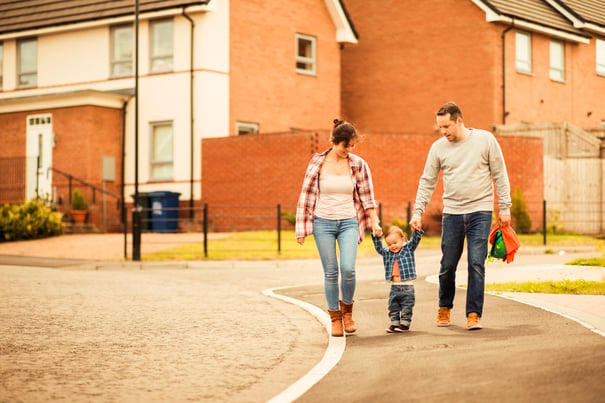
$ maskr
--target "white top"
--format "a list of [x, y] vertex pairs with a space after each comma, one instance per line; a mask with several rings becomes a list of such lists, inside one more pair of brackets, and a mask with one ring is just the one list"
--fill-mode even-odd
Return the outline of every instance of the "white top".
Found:
[[319, 177], [319, 197], [315, 211], [315, 215], [321, 218], [328, 219], [346, 219], [356, 217], [356, 210], [354, 204], [353, 193], [354, 187], [350, 174], [342, 175], [336, 175], [322, 172]]

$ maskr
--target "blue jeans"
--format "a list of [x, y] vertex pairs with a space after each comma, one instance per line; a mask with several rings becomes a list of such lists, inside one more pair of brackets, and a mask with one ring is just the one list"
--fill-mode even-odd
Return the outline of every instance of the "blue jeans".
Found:
[[338, 283], [339, 267], [336, 250], [336, 243], [338, 243], [340, 255], [340, 263], [342, 299], [345, 304], [353, 303], [356, 281], [355, 268], [359, 235], [358, 223], [356, 217], [340, 220], [333, 220], [314, 217], [313, 231], [315, 241], [321, 260], [324, 272], [324, 290], [329, 310], [333, 311], [340, 310], [339, 301], [339, 288]]
[[455, 282], [457, 266], [463, 251], [465, 237], [467, 242], [468, 262], [468, 279], [466, 305], [466, 316], [473, 312], [481, 317], [484, 303], [485, 269], [485, 262], [488, 250], [488, 239], [490, 231], [492, 216], [492, 211], [480, 211], [467, 214], [443, 214], [442, 221], [442, 235], [441, 244], [442, 256], [439, 277], [439, 306], [452, 309], [456, 287]]
[[402, 285], [391, 285], [388, 303], [388, 311], [390, 320], [390, 324], [396, 326], [403, 325], [410, 328], [412, 318], [413, 310], [415, 303], [415, 298], [414, 285], [410, 284], [404, 284]]

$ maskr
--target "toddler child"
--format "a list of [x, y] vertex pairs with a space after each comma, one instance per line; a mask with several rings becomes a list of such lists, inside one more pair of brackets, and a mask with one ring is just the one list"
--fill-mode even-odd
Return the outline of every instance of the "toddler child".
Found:
[[413, 232], [411, 240], [407, 242], [403, 230], [397, 226], [392, 226], [383, 234], [388, 248], [384, 248], [380, 237], [372, 236], [376, 251], [383, 256], [386, 281], [391, 283], [388, 305], [388, 312], [390, 320], [390, 326], [385, 329], [387, 333], [403, 332], [409, 330], [411, 323], [413, 308], [415, 304], [415, 295], [413, 281], [417, 277], [416, 273], [414, 252], [418, 245], [424, 231], [420, 229]]

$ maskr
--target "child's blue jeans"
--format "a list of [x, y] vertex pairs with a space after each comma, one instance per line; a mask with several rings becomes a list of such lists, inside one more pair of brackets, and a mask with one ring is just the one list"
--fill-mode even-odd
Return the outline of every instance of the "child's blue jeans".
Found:
[[413, 310], [415, 303], [415, 293], [413, 284], [392, 284], [389, 295], [388, 308], [391, 325], [397, 326], [402, 325], [410, 328], [412, 318]]

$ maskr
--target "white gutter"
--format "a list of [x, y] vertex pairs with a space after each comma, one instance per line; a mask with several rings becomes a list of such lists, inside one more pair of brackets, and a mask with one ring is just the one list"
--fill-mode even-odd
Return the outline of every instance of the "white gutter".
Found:
[[593, 32], [600, 35], [604, 35], [605, 37], [605, 27], [604, 27], [590, 23], [585, 23], [581, 26], [584, 30]]
[[348, 20], [339, 0], [324, 0], [326, 6], [336, 28], [336, 40], [340, 43], [351, 43], [355, 44], [359, 42]]
[[105, 107], [116, 109], [121, 109], [124, 101], [126, 101], [132, 97], [131, 95], [123, 95], [114, 93], [89, 90], [84, 90], [58, 94], [57, 93], [16, 98], [3, 99], [0, 105], [0, 113], [7, 113], [62, 108], [89, 105]]
[[[589, 44], [591, 39], [582, 36], [543, 26], [538, 24], [517, 19], [514, 19], [515, 27], [523, 28], [530, 31], [542, 33], [551, 36], [561, 39], [580, 43]], [[504, 16], [497, 13], [493, 10], [485, 5], [481, 0], [471, 0], [475, 5], [485, 12], [487, 22], [500, 22], [509, 25], [513, 23], [513, 18]]]
[[[102, 18], [97, 20], [71, 24], [14, 32], [4, 34], [0, 34], [0, 40], [17, 38], [64, 32], [91, 28], [95, 27], [134, 22], [134, 11], [132, 15], [110, 18]], [[139, 14], [139, 19], [144, 20], [170, 16], [176, 16], [182, 14], [182, 8], [172, 9], [143, 14]], [[188, 13], [204, 12], [213, 11], [217, 8], [214, 1], [208, 5], [192, 6], [187, 8]]]
[[561, 6], [558, 2], [551, 0], [546, 0], [550, 5], [566, 18], [572, 22], [574, 27], [576, 28], [594, 32], [598, 34], [605, 35], [605, 27], [600, 26], [583, 20], [577, 17], [572, 13], [568, 11], [565, 7]]

